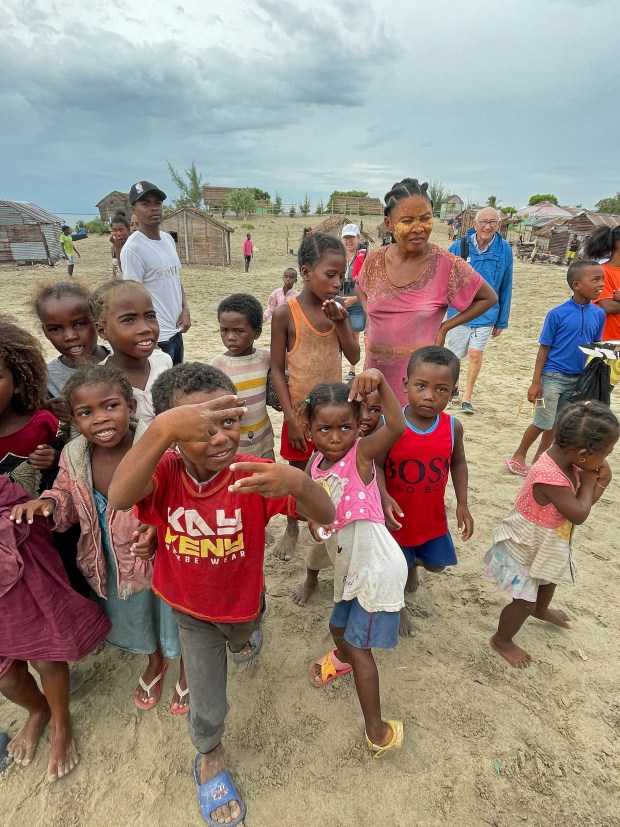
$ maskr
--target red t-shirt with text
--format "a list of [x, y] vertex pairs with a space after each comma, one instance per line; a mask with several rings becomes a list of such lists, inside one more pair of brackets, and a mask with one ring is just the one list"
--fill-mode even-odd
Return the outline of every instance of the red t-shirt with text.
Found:
[[[257, 494], [230, 493], [227, 488], [237, 480], [250, 475], [246, 472], [223, 471], [207, 483], [199, 485], [187, 474], [182, 458], [175, 451], [168, 451], [159, 461], [152, 478], [154, 491], [134, 507], [139, 520], [157, 527], [159, 544], [155, 559], [152, 583], [152, 590], [172, 607], [199, 619], [211, 622], [238, 623], [251, 621], [259, 614], [264, 584], [265, 525], [277, 514], [295, 516], [295, 500], [291, 497], [265, 498]], [[236, 455], [235, 462], [269, 462], [249, 455]]]

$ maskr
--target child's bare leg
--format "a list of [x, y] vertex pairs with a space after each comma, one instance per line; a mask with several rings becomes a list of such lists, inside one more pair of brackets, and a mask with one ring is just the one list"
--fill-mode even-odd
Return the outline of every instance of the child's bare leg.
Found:
[[69, 710], [70, 681], [68, 664], [65, 662], [33, 661], [32, 665], [39, 672], [44, 693], [51, 712], [51, 741], [47, 775], [48, 782], [54, 782], [66, 775], [77, 766], [79, 760], [74, 745]]
[[408, 571], [408, 575], [405, 587], [405, 593], [412, 593], [416, 592], [419, 587], [420, 583], [418, 569], [419, 568], [415, 565], [409, 567]]
[[389, 725], [382, 720], [381, 715], [379, 680], [377, 667], [371, 649], [360, 649], [352, 646], [342, 639], [339, 649], [346, 655], [345, 660], [351, 663], [357, 692], [364, 719], [366, 734], [373, 743], [380, 746], [388, 743], [392, 737], [392, 731]]
[[553, 597], [556, 587], [555, 583], [539, 586], [537, 597], [536, 608], [532, 616], [536, 618], [553, 624], [563, 628], [570, 628], [570, 619], [566, 613], [560, 610], [549, 609], [549, 605]]
[[46, 699], [39, 689], [32, 674], [29, 672], [27, 662], [16, 660], [7, 673], [0, 681], [0, 691], [8, 700], [25, 709], [28, 713], [28, 718], [18, 733], [8, 744], [7, 751], [16, 764], [27, 767], [32, 761], [42, 732], [50, 717], [50, 709]]
[[528, 667], [533, 660], [529, 654], [514, 643], [513, 638], [518, 632], [527, 618], [535, 612], [537, 603], [514, 599], [501, 611], [497, 632], [490, 640], [491, 647], [514, 667], [521, 668]]
[[[284, 561], [288, 561], [292, 559], [296, 547], [299, 534], [299, 525], [297, 520], [291, 517], [287, 517], [287, 525], [285, 533], [276, 544], [274, 548], [273, 553], [276, 557]], [[290, 465], [301, 470], [305, 470], [306, 462], [289, 462]]]
[[534, 455], [533, 463], [537, 461], [541, 454], [548, 450], [553, 443], [555, 436], [555, 428], [543, 431], [542, 436], [537, 449], [535, 456]]
[[512, 459], [521, 464], [525, 464], [528, 450], [544, 430], [532, 424], [531, 424], [526, 428], [521, 441], [517, 449], [514, 453]]
[[305, 581], [293, 591], [291, 596], [294, 603], [300, 606], [305, 606], [318, 585], [318, 577], [319, 571], [313, 569], [307, 568], [307, 572]]
[[[157, 650], [148, 656], [148, 662], [147, 667], [142, 676], [143, 681], [148, 687], [152, 682], [162, 671], [164, 663], [164, 656], [161, 648], [158, 644]], [[148, 701], [149, 693], [138, 684], [136, 691], [136, 698], [144, 702]]]

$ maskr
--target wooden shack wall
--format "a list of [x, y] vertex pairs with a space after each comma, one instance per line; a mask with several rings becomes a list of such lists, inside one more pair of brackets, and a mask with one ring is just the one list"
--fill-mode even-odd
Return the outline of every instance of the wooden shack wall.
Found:
[[128, 197], [117, 194], [111, 194], [103, 199], [103, 203], [99, 207], [99, 211], [101, 219], [110, 222], [119, 210], [125, 212], [127, 219], [131, 220], [131, 206]]
[[229, 247], [227, 240], [228, 231], [217, 226], [192, 211], [180, 212], [166, 218], [162, 221], [161, 228], [165, 231], [178, 233], [177, 251], [182, 264], [216, 265], [225, 266], [230, 264]]
[[547, 250], [550, 254], [561, 258], [565, 258], [567, 253], [569, 242], [573, 233], [568, 230], [568, 222], [556, 228], [550, 234]]

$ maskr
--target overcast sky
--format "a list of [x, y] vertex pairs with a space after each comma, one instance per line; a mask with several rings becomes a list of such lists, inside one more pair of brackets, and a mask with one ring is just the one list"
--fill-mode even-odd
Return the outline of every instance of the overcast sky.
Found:
[[2, 81], [0, 88], [0, 198], [32, 201], [58, 214], [95, 212], [96, 201], [113, 189], [127, 190], [136, 179], [149, 179], [174, 196], [166, 161], [181, 169], [195, 162], [207, 182], [217, 186], [255, 186], [282, 194], [285, 202], [299, 201], [307, 191], [314, 204], [335, 189], [362, 189], [380, 197], [400, 178], [437, 179], [466, 200], [482, 202], [492, 193], [505, 205], [523, 206], [532, 193], [554, 192], [561, 203], [588, 206], [620, 190], [620, 130], [618, 38], [619, 0], [467, 0], [313, 0], [178, 0], [91, 0], [87, 1], [16, 0], [4, 7], [0, 38]]

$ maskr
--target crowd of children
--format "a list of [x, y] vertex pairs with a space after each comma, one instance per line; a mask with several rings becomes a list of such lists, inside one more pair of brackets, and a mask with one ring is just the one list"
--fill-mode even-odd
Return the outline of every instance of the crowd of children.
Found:
[[[149, 658], [134, 693], [135, 707], [146, 712], [158, 705], [169, 660], [179, 658], [179, 677], [168, 708], [175, 715], [188, 715], [190, 738], [197, 751], [193, 771], [201, 811], [208, 824], [240, 824], [246, 807], [227, 769], [222, 740], [227, 710], [227, 651], [236, 663], [247, 663], [261, 652], [265, 603], [264, 551], [269, 520], [278, 513], [287, 517], [287, 528], [273, 553], [290, 560], [298, 540], [300, 519], [307, 523], [307, 577], [292, 597], [302, 607], [312, 597], [320, 568], [333, 565], [334, 603], [329, 624], [335, 647], [309, 666], [309, 682], [318, 689], [352, 672], [364, 721], [366, 745], [375, 758], [403, 745], [403, 722], [383, 717], [374, 648], [392, 648], [411, 631], [404, 593], [417, 589], [419, 566], [436, 573], [458, 562], [444, 503], [449, 476], [454, 487], [456, 525], [462, 542], [473, 537], [474, 522], [468, 506], [468, 474], [462, 422], [445, 412], [459, 381], [459, 360], [445, 347], [430, 345], [414, 351], [407, 366], [405, 408], [380, 371], [371, 368], [342, 383], [342, 357], [355, 366], [361, 351], [340, 296], [348, 260], [341, 240], [319, 232], [304, 236], [298, 258], [302, 289], [296, 291], [297, 271], [287, 268], [265, 311], [254, 296], [237, 292], [220, 302], [217, 313], [224, 352], [209, 361], [176, 364], [158, 348], [159, 326], [150, 292], [139, 282], [113, 280], [90, 292], [76, 281], [49, 284], [38, 291], [33, 306], [45, 337], [60, 354], [46, 366], [38, 340], [7, 318], [0, 325], [0, 693], [27, 711], [27, 721], [6, 747], [15, 764], [29, 765], [48, 719], [52, 732], [47, 778], [55, 782], [78, 763], [69, 716], [69, 661], [81, 659], [105, 640], [114, 646]], [[596, 263], [573, 261], [567, 274], [573, 297], [546, 316], [529, 399], [542, 402], [508, 469], [527, 478], [511, 512], [499, 525], [485, 559], [486, 575], [511, 596], [490, 645], [514, 667], [528, 666], [533, 658], [513, 641], [528, 616], [566, 628], [568, 617], [550, 605], [557, 584], [573, 581], [572, 527], [583, 522], [612, 479], [607, 459], [619, 437], [619, 423], [609, 408], [595, 401], [565, 402], [586, 362], [578, 347], [600, 337], [605, 313], [592, 303], [602, 291], [602, 270]], [[274, 433], [266, 405], [271, 381], [283, 416], [280, 455], [287, 463], [274, 464]], [[542, 432], [543, 441], [532, 468], [526, 466], [526, 451]], [[255, 347], [265, 321], [271, 320], [271, 348]], [[67, 533], [61, 557], [54, 551], [55, 531]], [[28, 664], [42, 677], [40, 691]]]

